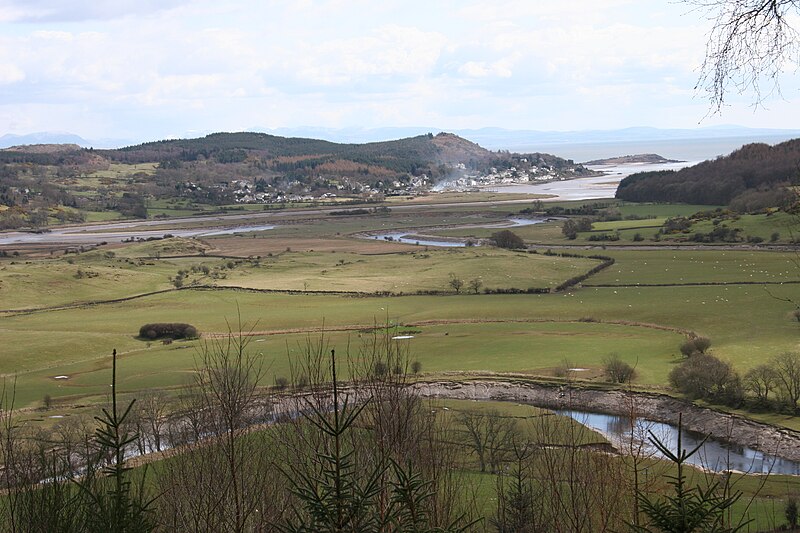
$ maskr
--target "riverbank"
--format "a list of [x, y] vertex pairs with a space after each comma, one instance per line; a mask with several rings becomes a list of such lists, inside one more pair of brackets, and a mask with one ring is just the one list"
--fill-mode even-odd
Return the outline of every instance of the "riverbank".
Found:
[[455, 381], [420, 382], [412, 386], [422, 397], [475, 400], [513, 401], [556, 410], [576, 409], [617, 415], [641, 417], [658, 422], [677, 425], [680, 414], [684, 428], [734, 442], [761, 452], [800, 462], [800, 432], [754, 421], [738, 416], [703, 407], [663, 394], [617, 390], [605, 390], [518, 380], [464, 380]]

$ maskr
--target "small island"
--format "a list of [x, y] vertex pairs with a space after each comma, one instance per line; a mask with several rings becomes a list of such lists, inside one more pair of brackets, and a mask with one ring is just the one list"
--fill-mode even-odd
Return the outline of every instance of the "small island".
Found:
[[656, 154], [637, 154], [635, 155], [628, 155], [590, 161], [582, 163], [585, 165], [613, 165], [636, 164], [655, 164], [678, 163], [683, 161], [664, 158], [663, 156]]

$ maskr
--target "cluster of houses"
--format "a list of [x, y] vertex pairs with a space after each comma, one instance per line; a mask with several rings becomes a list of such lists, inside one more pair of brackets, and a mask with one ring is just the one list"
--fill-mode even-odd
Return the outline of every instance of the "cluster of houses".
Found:
[[[225, 190], [232, 195], [236, 203], [250, 204], [257, 203], [262, 204], [334, 200], [339, 196], [348, 196], [359, 195], [366, 199], [389, 196], [413, 196], [432, 191], [459, 191], [463, 192], [476, 191], [482, 188], [501, 185], [537, 183], [569, 179], [575, 169], [567, 168], [556, 169], [546, 165], [528, 164], [527, 159], [520, 159], [521, 166], [499, 170], [493, 167], [484, 173], [469, 171], [463, 163], [453, 167], [453, 176], [436, 184], [425, 174], [418, 176], [409, 176], [408, 179], [375, 182], [371, 185], [343, 176], [336, 179], [318, 177], [320, 181], [325, 181], [329, 186], [313, 190], [307, 185], [293, 180], [278, 187], [260, 180], [236, 179], [219, 183], [214, 186]], [[190, 189], [199, 186], [188, 182], [184, 186]]]
[[[237, 179], [219, 183], [215, 187], [226, 189], [232, 194], [236, 203], [250, 204], [257, 203], [263, 204], [301, 202], [326, 201], [334, 200], [339, 196], [346, 196], [359, 195], [365, 198], [408, 195], [417, 195], [430, 189], [431, 181], [427, 175], [413, 176], [406, 181], [395, 180], [386, 182], [380, 182], [376, 185], [365, 184], [345, 177], [331, 182], [330, 186], [327, 191], [322, 190], [314, 192], [311, 188], [296, 181], [290, 181], [280, 188], [261, 185], [254, 181], [243, 179]], [[186, 183], [187, 188], [191, 188], [190, 184]]]
[[[531, 166], [526, 169], [512, 167], [502, 170], [492, 167], [486, 174], [474, 173], [467, 173], [464, 165], [457, 165], [456, 169], [461, 175], [444, 181], [437, 185], [436, 190], [443, 191], [449, 191], [468, 192], [480, 190], [481, 188], [502, 185], [540, 183], [570, 179], [575, 169], [571, 168], [557, 170], [548, 166]], [[522, 159], [521, 163], [527, 163], [527, 159]]]

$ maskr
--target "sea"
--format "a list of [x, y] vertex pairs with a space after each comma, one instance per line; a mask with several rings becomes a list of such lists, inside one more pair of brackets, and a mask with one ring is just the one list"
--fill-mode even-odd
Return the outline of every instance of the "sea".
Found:
[[690, 161], [703, 161], [726, 155], [746, 144], [757, 142], [775, 144], [794, 138], [788, 135], [755, 135], [747, 136], [708, 138], [628, 141], [616, 141], [585, 143], [538, 144], [527, 146], [516, 146], [514, 152], [540, 152], [549, 153], [566, 159], [570, 159], [577, 163], [620, 156], [651, 153], [655, 153], [667, 159]]
[[613, 198], [619, 183], [625, 176], [639, 172], [661, 170], [675, 170], [729, 154], [745, 144], [760, 142], [768, 144], [776, 144], [792, 138], [785, 136], [761, 136], [757, 137], [730, 137], [695, 139], [610, 142], [540, 145], [517, 148], [518, 152], [545, 152], [578, 162], [582, 162], [628, 155], [643, 154], [657, 154], [669, 160], [678, 161], [662, 164], [590, 165], [591, 169], [604, 172], [604, 176], [538, 184], [513, 185], [491, 187], [484, 190], [508, 193], [540, 194], [549, 196], [548, 200], [581, 200]]

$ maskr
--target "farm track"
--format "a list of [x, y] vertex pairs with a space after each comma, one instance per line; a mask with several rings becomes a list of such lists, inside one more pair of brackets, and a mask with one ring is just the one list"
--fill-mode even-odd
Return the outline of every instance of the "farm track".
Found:
[[[672, 332], [688, 336], [693, 336], [697, 333], [688, 329], [643, 322], [619, 320], [584, 319], [540, 319], [536, 318], [522, 319], [442, 319], [426, 320], [404, 323], [401, 327], [413, 328], [419, 327], [449, 325], [476, 324], [545, 324], [549, 323], [558, 324], [592, 323], [608, 325], [618, 325], [651, 329]], [[293, 328], [270, 330], [248, 331], [240, 334], [245, 337], [266, 336], [290, 334], [337, 332], [344, 331], [363, 331], [368, 333], [385, 328], [374, 324], [351, 324], [341, 326], [327, 327]], [[201, 337], [212, 339], [229, 337], [230, 333], [224, 332], [204, 332]], [[239, 336], [238, 332], [233, 334]]]

